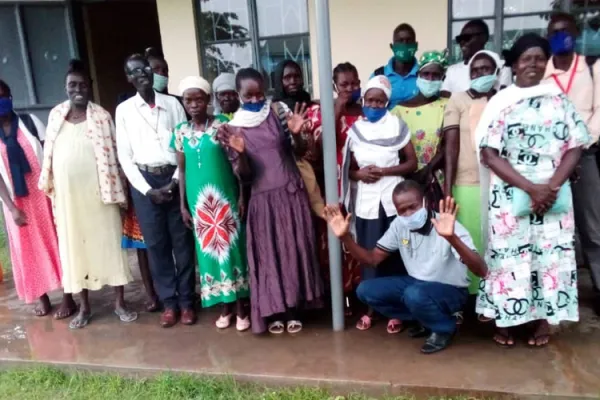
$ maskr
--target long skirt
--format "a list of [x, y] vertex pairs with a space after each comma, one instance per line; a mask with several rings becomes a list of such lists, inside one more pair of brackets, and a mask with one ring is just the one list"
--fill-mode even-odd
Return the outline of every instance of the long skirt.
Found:
[[[484, 255], [484, 247], [482, 242], [481, 219], [481, 205], [480, 186], [466, 185], [462, 186], [454, 186], [453, 191], [453, 196], [456, 202], [459, 206], [459, 211], [456, 219], [465, 227], [471, 236], [472, 240], [480, 255]], [[470, 279], [469, 290], [469, 294], [477, 294], [479, 286], [480, 279], [468, 271], [469, 281]]]

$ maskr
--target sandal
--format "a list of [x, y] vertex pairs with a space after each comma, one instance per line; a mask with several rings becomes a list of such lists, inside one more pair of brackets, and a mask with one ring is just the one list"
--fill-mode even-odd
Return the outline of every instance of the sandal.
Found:
[[301, 321], [297, 320], [291, 320], [287, 322], [287, 332], [291, 334], [295, 334], [300, 332], [301, 331], [302, 331], [303, 326]]
[[391, 319], [388, 321], [387, 328], [387, 333], [390, 334], [396, 334], [402, 332], [403, 328], [402, 322], [398, 319]]
[[479, 322], [486, 323], [490, 322], [494, 320], [493, 318], [489, 318], [481, 314], [479, 314], [478, 317], [477, 316]]
[[92, 317], [92, 313], [87, 313], [85, 314], [79, 313], [76, 317], [71, 320], [69, 324], [69, 328], [73, 330], [77, 329], [81, 329], [87, 326]]
[[459, 311], [453, 314], [454, 318], [455, 316], [456, 321], [456, 325], [459, 326], [463, 324], [464, 322], [464, 316], [462, 311]]
[[233, 316], [233, 314], [229, 314], [225, 316], [221, 315], [215, 323], [216, 327], [220, 329], [224, 329], [228, 328], [231, 324], [231, 320]]
[[[515, 347], [515, 342], [513, 336], [509, 334], [502, 333], [497, 331], [494, 335], [492, 339], [498, 346], [509, 349]], [[508, 343], [511, 342], [513, 343]]]
[[133, 322], [138, 319], [138, 315], [137, 312], [131, 311], [121, 308], [117, 309], [115, 309], [114, 312], [119, 318], [121, 322], [128, 323]]
[[551, 335], [547, 333], [536, 335], [531, 336], [528, 342], [528, 347], [533, 348], [543, 348], [547, 346], [550, 342], [550, 339]]
[[356, 325], [357, 330], [365, 331], [371, 328], [372, 324], [372, 318], [369, 316], [365, 314], [359, 320]]
[[271, 334], [280, 335], [278, 334], [283, 334], [285, 331], [285, 327], [282, 321], [274, 321], [268, 325], [268, 330]]
[[236, 317], [236, 330], [240, 332], [246, 331], [250, 328], [251, 324], [249, 317], [247, 316], [244, 318], [240, 318], [240, 316]]

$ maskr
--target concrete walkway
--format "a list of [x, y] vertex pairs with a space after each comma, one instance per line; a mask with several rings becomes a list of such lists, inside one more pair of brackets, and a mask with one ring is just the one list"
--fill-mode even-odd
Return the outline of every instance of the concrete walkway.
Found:
[[[562, 327], [548, 348], [542, 349], [529, 349], [520, 341], [516, 349], [506, 350], [493, 344], [489, 338], [491, 327], [464, 326], [450, 349], [437, 355], [423, 356], [418, 352], [422, 341], [409, 339], [405, 334], [391, 336], [386, 333], [384, 323], [378, 323], [370, 331], [360, 332], [353, 328], [353, 319], [345, 332], [336, 334], [331, 331], [327, 320], [306, 321], [304, 332], [295, 336], [257, 337], [250, 333], [238, 333], [233, 329], [217, 332], [213, 324], [217, 316], [214, 311], [204, 312], [197, 326], [163, 329], [158, 326], [158, 314], [141, 313], [139, 320], [131, 325], [121, 324], [111, 310], [112, 290], [106, 289], [91, 295], [94, 317], [87, 328], [75, 332], [68, 330], [68, 321], [55, 321], [50, 317], [38, 318], [32, 315], [31, 308], [20, 303], [10, 281], [0, 284], [0, 356], [1, 364], [35, 362], [66, 365], [81, 368], [90, 367], [148, 373], [170, 370], [210, 374], [228, 374], [238, 378], [272, 384], [325, 384], [344, 394], [357, 389], [373, 393], [411, 393], [423, 396], [438, 394], [494, 395], [502, 398], [541, 398], [547, 395], [556, 398], [600, 398], [600, 322], [588, 306], [590, 294], [589, 284], [582, 289], [582, 322]], [[135, 309], [143, 310], [142, 284], [137, 282], [128, 287], [127, 298]]]

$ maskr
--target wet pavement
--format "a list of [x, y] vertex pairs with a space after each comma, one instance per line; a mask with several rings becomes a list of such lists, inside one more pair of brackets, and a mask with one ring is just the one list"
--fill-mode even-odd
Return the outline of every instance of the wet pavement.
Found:
[[[584, 283], [580, 293], [582, 322], [561, 327], [550, 345], [544, 349], [528, 349], [521, 340], [515, 349], [505, 350], [490, 341], [491, 327], [469, 324], [461, 329], [451, 348], [437, 355], [425, 356], [419, 353], [421, 341], [408, 338], [407, 334], [387, 335], [384, 322], [377, 323], [370, 331], [360, 332], [353, 328], [354, 319], [348, 321], [348, 329], [341, 333], [332, 333], [328, 319], [322, 317], [307, 321], [303, 332], [294, 336], [269, 337], [236, 332], [234, 328], [218, 332], [213, 325], [219, 311], [210, 310], [201, 313], [199, 323], [191, 328], [180, 325], [170, 329], [161, 329], [158, 324], [158, 314], [141, 312], [139, 320], [129, 325], [120, 323], [112, 311], [112, 289], [106, 289], [90, 294], [94, 316], [89, 326], [79, 331], [69, 331], [68, 321], [55, 321], [50, 317], [37, 318], [31, 314], [31, 307], [20, 304], [10, 280], [0, 285], [0, 364], [31, 362], [48, 363], [80, 368], [106, 369], [145, 374], [168, 370], [220, 375], [225, 374], [241, 379], [279, 385], [296, 384], [316, 384], [329, 386], [340, 392], [359, 390], [375, 393], [411, 393], [423, 396], [434, 394], [447, 394], [497, 395], [502, 398], [600, 398], [600, 321], [589, 307], [591, 292], [590, 283]], [[143, 310], [144, 295], [140, 281], [127, 287], [126, 298], [135, 310]], [[51, 297], [58, 303], [60, 296], [58, 292]]]

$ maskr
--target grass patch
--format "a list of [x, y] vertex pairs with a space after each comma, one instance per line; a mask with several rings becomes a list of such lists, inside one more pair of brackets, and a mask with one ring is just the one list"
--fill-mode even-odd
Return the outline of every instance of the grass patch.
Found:
[[4, 273], [5, 278], [11, 273], [11, 269], [10, 254], [9, 249], [8, 240], [6, 236], [6, 230], [4, 224], [3, 212], [0, 207], [0, 267]]
[[[306, 387], [273, 389], [261, 386], [239, 383], [230, 378], [216, 379], [206, 378], [195, 375], [173, 374], [163, 374], [150, 378], [128, 378], [111, 374], [100, 374], [89, 372], [68, 372], [50, 367], [35, 367], [0, 370], [0, 399], [33, 400], [145, 400], [160, 399], [219, 400], [370, 400], [374, 398], [358, 394], [351, 394], [347, 396], [336, 396], [323, 389]], [[381, 400], [412, 400], [412, 397], [382, 397]], [[435, 398], [435, 400], [467, 400], [467, 398], [446, 398]]]

